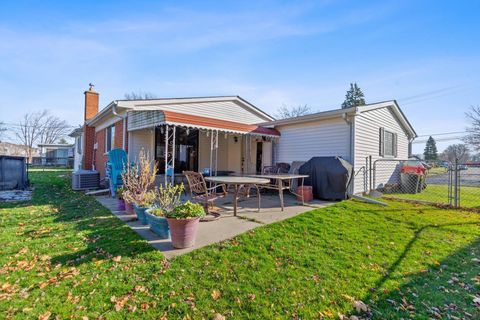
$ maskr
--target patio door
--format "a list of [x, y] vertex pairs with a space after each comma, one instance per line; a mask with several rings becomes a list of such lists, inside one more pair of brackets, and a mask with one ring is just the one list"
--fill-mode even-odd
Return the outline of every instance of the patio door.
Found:
[[[190, 130], [180, 127], [176, 127], [175, 155], [174, 172], [176, 173], [180, 173], [185, 170], [188, 171], [198, 171], [198, 155], [199, 131], [191, 129]], [[158, 163], [160, 175], [165, 173], [165, 135], [162, 127], [155, 127], [155, 159]]]

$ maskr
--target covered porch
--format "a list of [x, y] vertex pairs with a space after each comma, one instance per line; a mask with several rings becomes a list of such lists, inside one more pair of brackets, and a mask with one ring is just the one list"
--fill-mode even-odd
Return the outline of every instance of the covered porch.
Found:
[[143, 110], [128, 113], [128, 140], [129, 160], [134, 162], [142, 148], [159, 164], [158, 183], [174, 183], [180, 180], [183, 171], [194, 171], [213, 176], [220, 175], [233, 175], [252, 174], [261, 172], [263, 167], [273, 164], [273, 147], [280, 135], [275, 129], [223, 120], [184, 114], [175, 112], [159, 110]]

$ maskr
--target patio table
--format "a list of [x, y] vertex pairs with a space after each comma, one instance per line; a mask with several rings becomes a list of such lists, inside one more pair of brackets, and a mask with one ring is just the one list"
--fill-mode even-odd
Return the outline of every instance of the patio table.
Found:
[[[251, 177], [239, 176], [214, 176], [210, 177], [205, 177], [206, 181], [217, 183], [221, 183], [234, 186], [234, 216], [237, 215], [238, 195], [239, 190], [240, 186], [245, 185], [264, 185], [270, 182], [268, 179], [264, 178]], [[258, 210], [260, 210], [260, 194], [261, 193], [257, 192], [258, 200]]]
[[[301, 179], [301, 186], [303, 187], [304, 183], [304, 179], [309, 177], [308, 175], [296, 174], [290, 174], [286, 173], [284, 174], [266, 174], [250, 175], [251, 177], [262, 178], [272, 180], [276, 180], [277, 182], [276, 184], [272, 184], [264, 185], [261, 187], [268, 189], [278, 190], [281, 206], [282, 212], [284, 209], [284, 203], [283, 190], [287, 190], [291, 193], [297, 196], [301, 196], [302, 200], [302, 205], [304, 205], [304, 197], [303, 193], [300, 195], [293, 191], [291, 188], [292, 183], [291, 182], [294, 179]], [[286, 181], [290, 181], [288, 184], [283, 183]]]

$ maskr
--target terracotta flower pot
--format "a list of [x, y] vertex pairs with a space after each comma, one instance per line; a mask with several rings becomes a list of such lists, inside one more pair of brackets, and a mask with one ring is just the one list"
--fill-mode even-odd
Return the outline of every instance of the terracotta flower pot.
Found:
[[132, 204], [129, 202], [125, 201], [125, 210], [127, 214], [133, 215], [134, 213], [134, 211], [133, 204]]
[[117, 210], [121, 211], [125, 211], [126, 210], [125, 201], [122, 199], [118, 199], [117, 206]]
[[198, 218], [184, 219], [177, 219], [167, 218], [168, 223], [170, 230], [171, 238], [173, 247], [178, 248], [186, 248], [190, 247], [194, 245], [199, 223], [200, 219], [198, 216]]
[[135, 204], [132, 206], [134, 207], [134, 211], [137, 216], [138, 219], [142, 225], [147, 225], [148, 223], [146, 219], [145, 210], [148, 208], [141, 207]]

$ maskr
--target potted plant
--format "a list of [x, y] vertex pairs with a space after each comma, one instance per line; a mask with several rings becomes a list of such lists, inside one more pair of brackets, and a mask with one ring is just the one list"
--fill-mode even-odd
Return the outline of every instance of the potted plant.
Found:
[[170, 230], [172, 243], [175, 248], [186, 248], [194, 245], [199, 223], [201, 217], [205, 216], [205, 212], [203, 206], [199, 204], [195, 204], [188, 201], [185, 203], [177, 206], [171, 211], [165, 213]]
[[123, 196], [126, 202], [133, 205], [135, 213], [142, 224], [147, 224], [144, 212], [154, 201], [154, 196], [151, 192], [154, 185], [158, 166], [155, 161], [151, 161], [149, 155], [145, 153], [143, 149], [139, 152], [139, 159], [137, 164], [126, 166], [122, 173], [122, 177], [124, 188]]
[[145, 213], [146, 219], [151, 231], [158, 235], [162, 239], [170, 239], [170, 231], [167, 220], [165, 217], [163, 209], [157, 207], [153, 207], [146, 210]]
[[147, 219], [145, 213], [146, 210], [151, 207], [154, 203], [155, 198], [155, 194], [154, 191], [148, 191], [141, 194], [142, 195], [137, 195], [135, 203], [133, 205], [135, 214], [137, 215], [137, 219], [139, 220], [141, 224], [146, 225], [148, 224]]
[[167, 220], [166, 221], [165, 213], [172, 210], [181, 203], [180, 198], [184, 188], [183, 184], [173, 186], [169, 184], [165, 187], [161, 186], [155, 190], [155, 202], [154, 207], [150, 208], [145, 211], [146, 218], [151, 230], [155, 233], [161, 238], [166, 239], [170, 238], [170, 232]]

